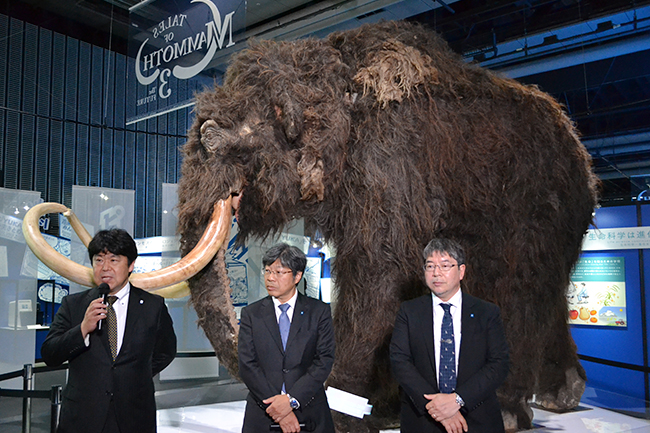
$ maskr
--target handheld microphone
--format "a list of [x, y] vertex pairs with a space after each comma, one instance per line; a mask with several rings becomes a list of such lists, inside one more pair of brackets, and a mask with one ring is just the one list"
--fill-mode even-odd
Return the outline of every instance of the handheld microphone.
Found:
[[[106, 297], [110, 292], [110, 288], [108, 284], [106, 283], [101, 283], [98, 287], [99, 293], [102, 298], [104, 304], [106, 304]], [[103, 319], [98, 322], [98, 330], [101, 330], [104, 319]]]

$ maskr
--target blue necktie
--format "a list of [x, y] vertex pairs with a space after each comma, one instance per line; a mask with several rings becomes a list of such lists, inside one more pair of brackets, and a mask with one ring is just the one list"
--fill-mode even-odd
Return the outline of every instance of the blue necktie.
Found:
[[286, 349], [286, 345], [289, 333], [291, 323], [288, 316], [287, 311], [290, 307], [288, 303], [279, 305], [280, 311], [281, 309], [281, 314], [279, 318], [279, 328], [282, 340], [283, 348]]
[[444, 311], [441, 330], [440, 353], [440, 360], [439, 383], [440, 392], [445, 393], [450, 393], [454, 392], [456, 384], [456, 365], [455, 344], [453, 326], [453, 322], [450, 310], [452, 304], [441, 303], [440, 305]]
[[[289, 333], [291, 323], [288, 317], [287, 311], [290, 307], [288, 303], [279, 305], [281, 312], [279, 320], [279, 327], [283, 348], [286, 349], [286, 345]], [[282, 385], [282, 393], [286, 393], [285, 382]]]

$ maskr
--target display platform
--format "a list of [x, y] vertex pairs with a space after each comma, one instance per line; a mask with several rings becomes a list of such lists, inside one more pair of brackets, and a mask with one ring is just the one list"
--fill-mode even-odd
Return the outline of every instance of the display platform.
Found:
[[[535, 429], [526, 431], [532, 433], [556, 433], [560, 432], [575, 433], [650, 433], [650, 421], [587, 405], [581, 404], [577, 410], [561, 414], [533, 408]], [[158, 410], [158, 433], [240, 433], [243, 420], [245, 401], [221, 403], [198, 406]], [[381, 433], [398, 433], [400, 430], [386, 430]]]

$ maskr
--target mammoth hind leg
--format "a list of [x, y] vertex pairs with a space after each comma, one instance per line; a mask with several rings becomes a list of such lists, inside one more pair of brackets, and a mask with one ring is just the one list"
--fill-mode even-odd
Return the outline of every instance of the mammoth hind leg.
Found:
[[586, 385], [586, 374], [579, 361], [576, 351], [576, 346], [566, 326], [566, 318], [563, 316], [558, 318], [558, 325], [552, 333], [558, 337], [553, 344], [549, 344], [547, 348], [535, 390], [534, 403], [551, 410], [568, 410], [578, 406]]

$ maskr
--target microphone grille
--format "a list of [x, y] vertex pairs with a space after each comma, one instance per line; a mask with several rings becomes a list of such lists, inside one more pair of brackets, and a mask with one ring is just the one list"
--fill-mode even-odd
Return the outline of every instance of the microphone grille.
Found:
[[109, 293], [110, 292], [110, 288], [108, 284], [106, 283], [101, 283], [98, 287], [100, 295], [105, 295]]

